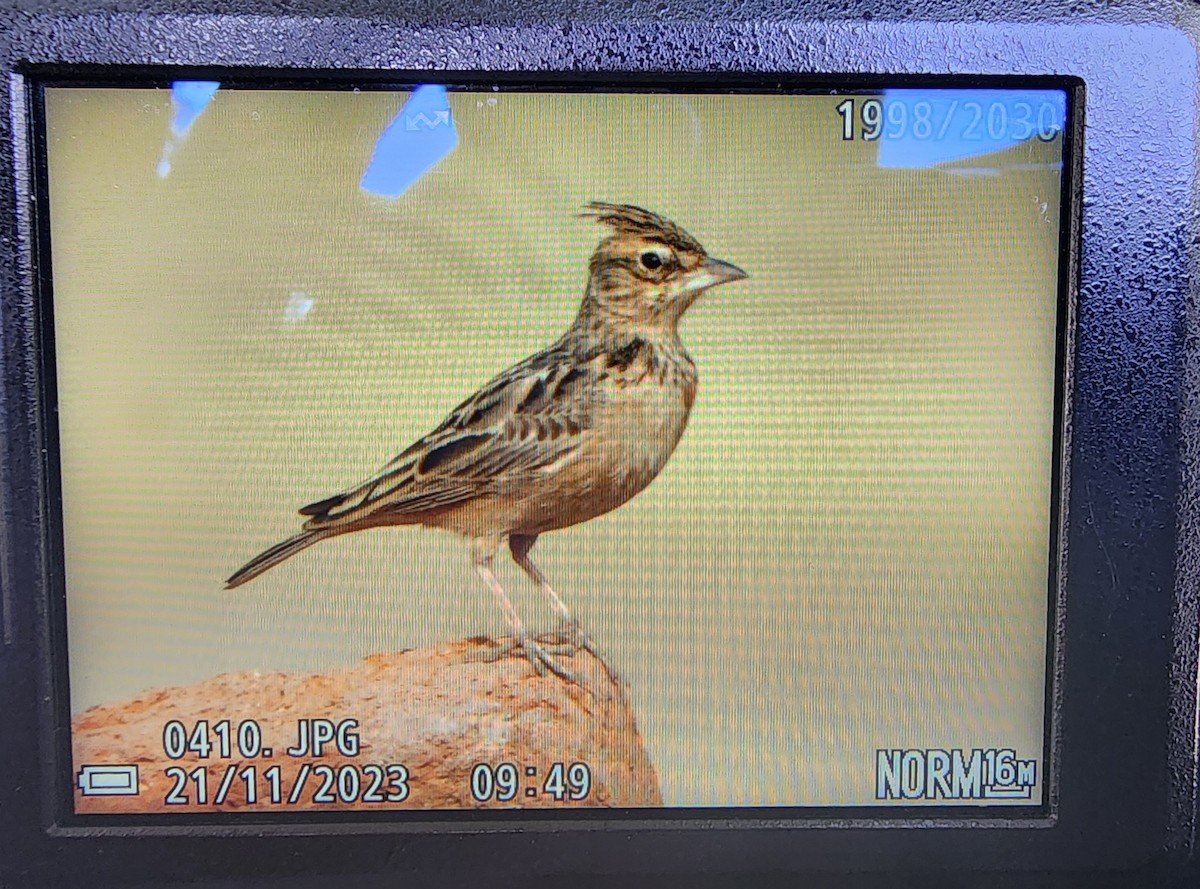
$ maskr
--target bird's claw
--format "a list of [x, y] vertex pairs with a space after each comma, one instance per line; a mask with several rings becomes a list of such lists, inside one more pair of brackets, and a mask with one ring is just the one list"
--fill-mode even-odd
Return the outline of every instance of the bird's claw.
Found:
[[559, 629], [543, 633], [536, 637], [537, 641], [542, 644], [560, 647], [570, 647], [572, 655], [582, 649], [595, 653], [590, 639], [577, 620], [563, 621]]
[[603, 667], [610, 681], [616, 684], [620, 685], [620, 677], [611, 667], [596, 647], [589, 636], [577, 620], [572, 619], [563, 623], [562, 627], [558, 630], [543, 634], [537, 637], [537, 642], [560, 649], [569, 648], [572, 656], [580, 650], [584, 650], [591, 654]]
[[573, 655], [577, 649], [570, 645], [552, 642], [543, 645], [539, 639], [523, 636], [510, 638], [507, 642], [494, 643], [491, 650], [473, 654], [468, 657], [470, 661], [491, 663], [512, 656], [524, 655], [539, 676], [545, 676], [548, 671], [567, 681], [582, 687], [587, 686], [574, 672], [560, 665], [552, 656]]

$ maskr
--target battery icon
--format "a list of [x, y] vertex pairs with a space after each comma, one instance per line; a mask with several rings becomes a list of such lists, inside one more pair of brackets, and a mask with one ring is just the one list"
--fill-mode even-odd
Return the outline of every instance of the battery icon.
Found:
[[139, 791], [138, 782], [138, 768], [136, 764], [118, 764], [116, 765], [84, 765], [79, 772], [77, 782], [82, 794], [86, 796], [137, 795]]

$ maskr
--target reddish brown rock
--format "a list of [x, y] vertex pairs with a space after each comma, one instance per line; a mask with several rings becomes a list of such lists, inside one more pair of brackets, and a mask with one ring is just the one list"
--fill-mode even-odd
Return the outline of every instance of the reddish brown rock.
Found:
[[[639, 735], [624, 689], [610, 681], [601, 663], [583, 652], [561, 661], [585, 680], [586, 689], [551, 675], [538, 677], [524, 658], [509, 657], [490, 664], [467, 659], [491, 643], [476, 639], [405, 652], [372, 655], [350, 668], [317, 675], [245, 672], [220, 675], [188, 687], [155, 689], [120, 704], [94, 707], [73, 719], [75, 775], [85, 766], [132, 764], [138, 766], [138, 795], [84, 795], [76, 785], [75, 800], [78, 813], [421, 809], [425, 808], [661, 806], [658, 779]], [[490, 767], [495, 783], [486, 802], [472, 794], [472, 774], [480, 763]], [[334, 729], [317, 757], [310, 748], [313, 730]], [[476, 791], [488, 791], [487, 774], [479, 774]], [[496, 795], [510, 788], [514, 796], [505, 802]]]

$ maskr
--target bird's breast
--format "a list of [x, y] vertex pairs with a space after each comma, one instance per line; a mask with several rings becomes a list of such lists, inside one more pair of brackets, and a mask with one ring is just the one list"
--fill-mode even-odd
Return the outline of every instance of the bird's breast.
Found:
[[664, 467], [683, 434], [695, 393], [695, 374], [668, 374], [615, 380], [598, 395], [591, 424], [579, 449], [560, 465], [549, 466], [543, 484], [533, 485], [522, 524], [527, 532], [540, 532], [574, 525], [617, 508], [648, 486]]
[[694, 392], [694, 382], [689, 386], [655, 382], [645, 382], [615, 391], [601, 421], [597, 426], [597, 440], [608, 443], [611, 450], [610, 473], [621, 486], [631, 490], [630, 496], [645, 487], [662, 469], [673, 452], [686, 427]]

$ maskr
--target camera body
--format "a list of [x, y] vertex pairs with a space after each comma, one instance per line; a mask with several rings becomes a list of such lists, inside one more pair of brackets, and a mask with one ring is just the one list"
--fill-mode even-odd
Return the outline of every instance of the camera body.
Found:
[[[0, 823], [9, 840], [0, 867], [6, 885], [121, 885], [147, 880], [253, 886], [303, 874], [316, 884], [382, 885], [407, 874], [425, 884], [574, 873], [689, 884], [704, 876], [786, 875], [820, 885], [888, 885], [901, 873], [952, 873], [956, 883], [998, 885], [1169, 885], [1185, 876], [1194, 848], [1197, 766], [1197, 644], [1200, 568], [1197, 256], [1197, 15], [1183, 4], [1085, 12], [1052, 3], [957, 9], [952, 5], [831, 13], [821, 3], [598, 10], [581, 19], [568, 4], [487, 9], [454, 4], [412, 14], [364, 1], [233, 13], [178, 0], [150, 11], [122, 12], [82, 2], [48, 10], [5, 10], [0, 57], [8, 81], [0, 127], [0, 298], [3, 302], [2, 616], [0, 746], [9, 765], [0, 787]], [[58, 792], [65, 744], [57, 715], [51, 578], [56, 572], [48, 435], [43, 399], [50, 346], [38, 321], [39, 194], [29, 86], [43, 76], [100, 78], [117, 69], [156, 78], [385, 78], [538, 86], [547, 82], [663, 84], [706, 78], [712, 84], [835, 82], [848, 86], [887, 78], [910, 85], [974, 82], [984, 87], [1005, 76], [1061, 78], [1077, 103], [1063, 224], [1069, 236], [1061, 449], [1059, 583], [1053, 614], [1045, 804], [1035, 816], [906, 811], [904, 818], [829, 808], [800, 820], [754, 812], [638, 814], [563, 820], [541, 811], [499, 821], [307, 823], [266, 818], [250, 823], [96, 824], [64, 820]]]

